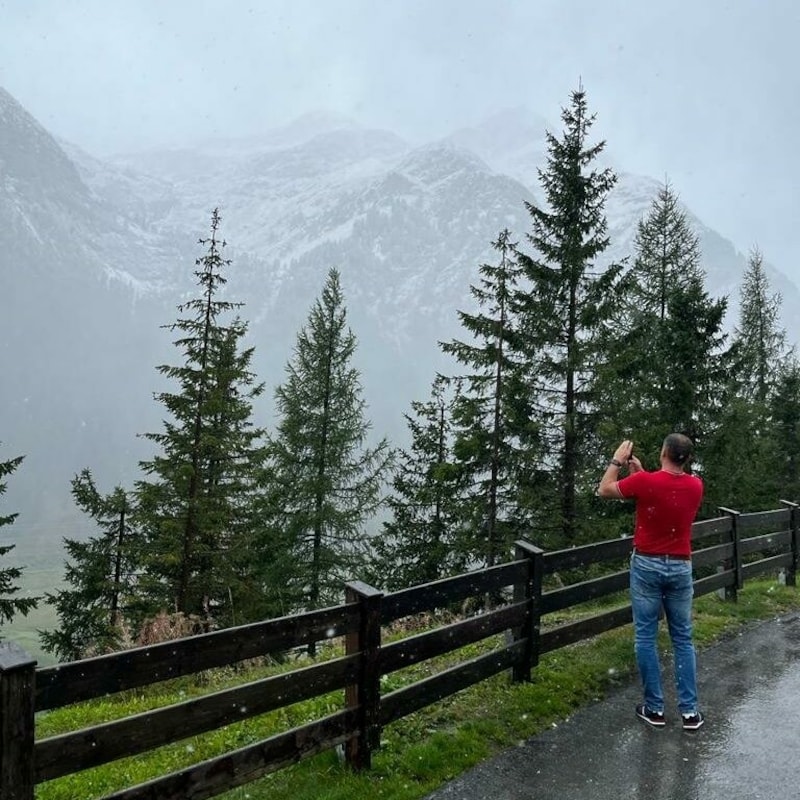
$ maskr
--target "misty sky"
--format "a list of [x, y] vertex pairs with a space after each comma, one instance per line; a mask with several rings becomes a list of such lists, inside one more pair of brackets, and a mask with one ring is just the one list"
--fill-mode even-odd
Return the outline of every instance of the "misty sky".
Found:
[[559, 125], [558, 113], [581, 78], [597, 116], [596, 133], [607, 140], [609, 154], [623, 169], [668, 178], [688, 205], [744, 252], [757, 243], [770, 261], [800, 284], [800, 258], [795, 257], [796, 188], [800, 182], [800, 158], [795, 140], [800, 120], [800, 74], [796, 55], [800, 38], [800, 4], [793, 0], [702, 0], [671, 2], [592, 0], [267, 0], [208, 2], [203, 0], [0, 0], [0, 83], [51, 131], [96, 155], [214, 137], [256, 134], [314, 109], [338, 110], [365, 124], [388, 128], [414, 141], [431, 140], [508, 107], [524, 106]]

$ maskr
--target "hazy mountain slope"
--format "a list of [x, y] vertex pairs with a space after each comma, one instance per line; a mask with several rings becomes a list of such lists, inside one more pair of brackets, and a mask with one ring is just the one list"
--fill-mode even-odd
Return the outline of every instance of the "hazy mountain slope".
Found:
[[[545, 157], [544, 122], [513, 111], [418, 148], [389, 132], [364, 129], [336, 115], [310, 115], [262, 137], [209, 143], [180, 151], [126, 154], [105, 163], [55, 140], [6, 93], [0, 91], [0, 233], [4, 334], [0, 348], [0, 400], [6, 413], [0, 439], [9, 444], [0, 454], [28, 453], [29, 458], [15, 488], [27, 514], [43, 505], [34, 498], [52, 494], [54, 508], [65, 505], [70, 475], [84, 465], [95, 466], [102, 486], [132, 477], [143, 444], [134, 435], [158, 427], [161, 410], [151, 400], [158, 381], [155, 365], [177, 358], [161, 325], [172, 321], [193, 283], [192, 272], [213, 206], [221, 207], [227, 256], [233, 259], [227, 291], [230, 299], [244, 301], [256, 350], [254, 366], [270, 390], [257, 412], [267, 422], [271, 412], [271, 389], [280, 381], [297, 334], [332, 265], [340, 269], [351, 324], [359, 340], [358, 361], [377, 434], [404, 436], [402, 416], [411, 400], [424, 398], [436, 369], [450, 370], [435, 343], [459, 334], [457, 309], [470, 307], [469, 283], [478, 281], [478, 264], [494, 257], [489, 244], [505, 226], [522, 243], [529, 224], [523, 200], [539, 199], [536, 170]], [[612, 246], [607, 258], [617, 260], [630, 254], [636, 227], [659, 185], [656, 180], [622, 173], [607, 208]], [[710, 291], [736, 299], [745, 260], [727, 241], [693, 218], [701, 238]], [[792, 284], [774, 272], [775, 289], [784, 293], [784, 318], [793, 338], [800, 338], [799, 322], [791, 312], [800, 297]]]
[[131, 263], [142, 264], [155, 254], [163, 266], [173, 248], [165, 240], [154, 247], [109, 204], [103, 202], [83, 180], [77, 167], [53, 138], [5, 92], [0, 91], [0, 264], [2, 279], [0, 305], [3, 333], [0, 343], [0, 406], [4, 410], [0, 438], [3, 456], [26, 454], [26, 461], [9, 487], [9, 499], [23, 497], [23, 511], [59, 506], [71, 475], [83, 465], [96, 463], [102, 468], [118, 463], [136, 415], [130, 404], [122, 401], [140, 384], [143, 373], [141, 354], [157, 352], [157, 320], [163, 316], [163, 305], [154, 301], [151, 284], [144, 285], [126, 270]]

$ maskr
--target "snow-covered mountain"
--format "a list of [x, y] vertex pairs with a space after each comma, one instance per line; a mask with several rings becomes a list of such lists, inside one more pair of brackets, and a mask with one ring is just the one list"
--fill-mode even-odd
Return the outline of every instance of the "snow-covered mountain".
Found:
[[[305, 308], [313, 295], [302, 291], [317, 285], [329, 266], [336, 264], [351, 281], [352, 311], [384, 319], [382, 336], [400, 346], [409, 344], [407, 330], [419, 331], [419, 317], [454, 331], [455, 309], [470, 304], [468, 285], [480, 261], [491, 256], [489, 243], [503, 226], [523, 237], [528, 225], [523, 200], [542, 201], [537, 172], [546, 160], [545, 129], [559, 129], [519, 108], [500, 113], [473, 128], [459, 130], [442, 140], [416, 148], [389, 132], [365, 129], [338, 115], [313, 113], [257, 139], [212, 142], [189, 151], [132, 153], [112, 160], [114, 165], [147, 177], [135, 194], [146, 204], [168, 196], [172, 204], [159, 223], [171, 237], [176, 230], [194, 230], [213, 205], [223, 209], [226, 234], [235, 251], [242, 255], [251, 317], [262, 320], [278, 302], [285, 311], [287, 298]], [[619, 180], [606, 205], [611, 243], [605, 259], [615, 261], [631, 255], [636, 227], [661, 184], [654, 179], [617, 169]], [[735, 321], [739, 283], [747, 257], [687, 209], [688, 217], [699, 236], [710, 291], [729, 297], [729, 323]], [[798, 297], [798, 288], [780, 272], [768, 266], [773, 287], [786, 298], [785, 309]], [[792, 339], [800, 339], [800, 322], [787, 312], [785, 323]]]
[[[101, 488], [131, 478], [144, 444], [134, 434], [158, 428], [161, 411], [151, 399], [159, 380], [154, 366], [176, 359], [162, 325], [175, 319], [175, 307], [193, 286], [194, 260], [203, 251], [196, 241], [207, 234], [211, 210], [219, 206], [232, 265], [227, 290], [231, 299], [243, 301], [256, 353], [254, 366], [270, 388], [280, 382], [297, 334], [332, 265], [340, 268], [350, 323], [359, 341], [358, 360], [376, 435], [403, 436], [402, 416], [411, 400], [424, 398], [436, 370], [449, 368], [436, 343], [460, 334], [456, 310], [471, 307], [469, 284], [476, 281], [478, 264], [492, 258], [490, 242], [507, 226], [521, 242], [529, 226], [523, 200], [538, 199], [537, 168], [545, 163], [545, 122], [516, 110], [418, 147], [389, 132], [367, 129], [337, 115], [314, 114], [257, 138], [212, 142], [178, 151], [130, 153], [102, 162], [53, 137], [0, 88], [0, 245], [3, 288], [0, 305], [4, 331], [0, 347], [0, 401], [4, 410], [1, 457], [28, 453], [21, 476], [23, 512], [46, 509], [43, 492], [58, 509], [68, 496], [69, 478], [83, 466], [93, 466]], [[630, 254], [636, 227], [660, 184], [655, 179], [623, 173], [607, 204], [612, 261]], [[701, 239], [710, 290], [736, 301], [745, 259], [732, 244], [693, 218]], [[773, 270], [773, 287], [784, 295], [784, 310], [798, 306], [798, 289]], [[792, 340], [800, 339], [799, 321], [784, 313]], [[268, 396], [259, 412], [267, 421], [271, 410]]]

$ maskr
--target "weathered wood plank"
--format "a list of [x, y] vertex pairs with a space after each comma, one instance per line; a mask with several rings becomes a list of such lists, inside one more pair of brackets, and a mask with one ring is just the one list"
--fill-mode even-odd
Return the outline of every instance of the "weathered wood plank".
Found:
[[692, 524], [692, 542], [715, 536], [722, 534], [730, 534], [732, 530], [731, 516], [727, 515], [722, 517], [696, 522]]
[[268, 678], [133, 716], [39, 741], [35, 746], [35, 774], [37, 783], [56, 778], [177, 741], [342, 688], [357, 678], [358, 656], [354, 655]]
[[512, 562], [409, 588], [385, 595], [382, 605], [382, 620], [384, 624], [409, 615], [442, 607], [463, 599], [509, 587], [526, 578], [527, 570], [526, 560]]
[[586, 566], [596, 563], [623, 559], [630, 556], [633, 545], [633, 538], [629, 536], [620, 538], [552, 552], [544, 554], [545, 574], [552, 574], [559, 571]]
[[767, 572], [776, 572], [782, 568], [787, 568], [791, 566], [793, 562], [793, 557], [791, 553], [784, 553], [778, 555], [742, 565], [742, 573], [745, 578], [749, 578]]
[[763, 528], [768, 526], [774, 530], [784, 530], [789, 528], [791, 513], [789, 508], [760, 512], [744, 513], [739, 516], [739, 524], [740, 532], [750, 531], [756, 529]]
[[395, 691], [384, 696], [381, 706], [381, 724], [386, 725], [411, 713], [507, 669], [511, 668], [523, 657], [524, 641], [520, 640], [502, 649], [499, 649], [458, 665], [414, 684]]
[[187, 769], [106, 796], [103, 800], [205, 800], [226, 791], [251, 782], [265, 775], [342, 744], [356, 733], [354, 710], [347, 710], [269, 738], [261, 742], [203, 762]]
[[36, 711], [58, 707], [153, 683], [282, 651], [314, 642], [343, 635], [353, 630], [358, 624], [358, 608], [344, 605], [210, 633], [37, 670]]
[[543, 593], [541, 600], [541, 609], [543, 614], [571, 607], [578, 604], [624, 590], [629, 587], [629, 570], [624, 570], [613, 574], [575, 584], [564, 588]]
[[521, 625], [526, 615], [527, 603], [523, 601], [488, 612], [467, 620], [461, 621], [397, 641], [383, 646], [380, 659], [380, 674], [388, 674], [397, 670], [454, 650], [467, 644], [481, 640], [512, 627]]
[[715, 545], [698, 550], [692, 552], [692, 563], [695, 568], [721, 563], [726, 560], [733, 558], [734, 552], [734, 546], [732, 542]]
[[735, 585], [736, 579], [736, 575], [735, 571], [729, 569], [704, 578], [697, 579], [694, 583], [694, 596], [697, 597], [722, 588], [727, 588]]
[[631, 622], [632, 618], [631, 605], [626, 606], [597, 614], [578, 621], [565, 624], [552, 629], [541, 632], [540, 637], [541, 652], [548, 652], [622, 626]]
[[757, 552], [764, 552], [779, 549], [785, 552], [789, 552], [791, 548], [791, 530], [784, 530], [784, 531], [768, 533], [757, 536], [749, 537], [740, 541], [740, 553], [742, 556]]

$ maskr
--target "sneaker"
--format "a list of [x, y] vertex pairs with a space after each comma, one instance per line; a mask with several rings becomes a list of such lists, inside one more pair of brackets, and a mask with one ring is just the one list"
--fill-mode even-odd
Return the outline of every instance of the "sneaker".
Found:
[[682, 726], [684, 730], [696, 730], [704, 724], [704, 717], [700, 712], [696, 712], [693, 714], [682, 714]]
[[644, 703], [636, 706], [635, 712], [637, 717], [647, 723], [655, 727], [665, 727], [665, 718], [663, 712], [655, 712], [648, 709]]

